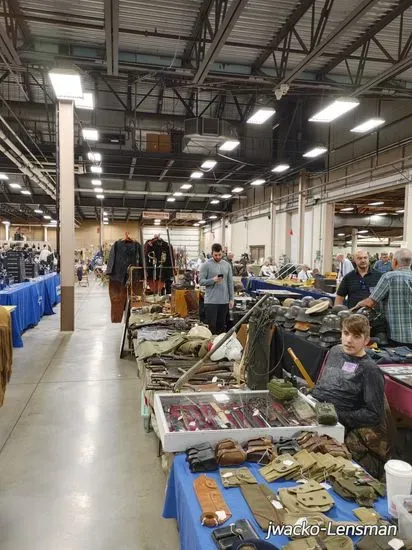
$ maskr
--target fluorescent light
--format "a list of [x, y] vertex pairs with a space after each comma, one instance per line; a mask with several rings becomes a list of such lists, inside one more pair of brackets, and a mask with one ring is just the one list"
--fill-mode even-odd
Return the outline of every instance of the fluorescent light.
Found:
[[10, 221], [6, 220], [4, 220], [1, 222], [5, 225], [10, 225]]
[[318, 146], [320, 147], [315, 147], [304, 154], [303, 153], [303, 157], [308, 158], [315, 158], [327, 152], [327, 148], [326, 147]]
[[103, 200], [105, 198], [103, 194], [99, 194], [95, 196], [97, 197], [95, 198]]
[[175, 202], [176, 200], [176, 198], [172, 197], [168, 197], [167, 200], [167, 202]]
[[186, 183], [188, 184], [183, 184], [180, 188], [184, 190], [187, 190], [192, 188], [192, 184]]
[[176, 192], [172, 194], [174, 195], [172, 196], [179, 197], [183, 195], [183, 193], [181, 192]]
[[209, 219], [217, 219], [217, 216], [216, 215], [213, 215], [209, 216]]
[[216, 166], [217, 162], [218, 161], [212, 160], [205, 160], [201, 166], [201, 168], [206, 169], [212, 169]]
[[108, 212], [107, 211], [103, 211], [103, 215], [106, 216], [108, 215]]
[[49, 215], [45, 215], [42, 217], [46, 220], [51, 220], [51, 216]]
[[364, 133], [372, 130], [384, 124], [385, 124], [385, 120], [381, 118], [371, 118], [350, 130], [351, 132], [360, 133]]
[[204, 174], [202, 173], [204, 172], [199, 171], [196, 171], [192, 172], [192, 173], [190, 177], [193, 179], [198, 179], [202, 178]]
[[384, 201], [378, 201], [376, 202], [368, 203], [369, 206], [379, 206], [384, 205]]
[[350, 212], [354, 210], [354, 207], [345, 207], [347, 208], [343, 208], [339, 211], [342, 212]]
[[274, 167], [271, 171], [275, 173], [281, 173], [288, 170], [290, 167], [290, 165], [286, 164], [278, 164], [278, 165]]
[[236, 187], [232, 189], [232, 193], [239, 193], [243, 191], [243, 188], [241, 187]]
[[345, 236], [345, 233], [338, 233], [337, 236]]
[[275, 114], [275, 109], [271, 108], [259, 108], [253, 115], [248, 118], [247, 123], [250, 124], [262, 124], [265, 122]]
[[91, 166], [90, 170], [91, 170], [92, 173], [101, 174], [103, 170], [101, 166]]
[[83, 98], [83, 93], [80, 75], [76, 71], [69, 69], [57, 69], [49, 72], [49, 76], [57, 99], [74, 100]]
[[105, 225], [109, 225], [109, 222], [108, 221], [104, 221], [103, 224]]
[[193, 226], [195, 227], [199, 227], [199, 223], [194, 223]]
[[225, 199], [229, 199], [233, 196], [230, 194], [224, 194], [220, 196], [222, 197], [220, 198]]
[[201, 224], [205, 224], [207, 222], [205, 220], [201, 220], [197, 223]]
[[37, 214], [43, 214], [43, 210], [39, 209], [35, 209], [34, 212]]
[[220, 151], [232, 151], [240, 145], [240, 141], [236, 140], [226, 140], [219, 148]]
[[389, 214], [385, 212], [383, 212], [385, 213], [378, 212], [380, 213], [376, 213], [376, 216], [385, 216]]
[[98, 193], [102, 193], [103, 192], [103, 188], [101, 187], [94, 187], [94, 191]]
[[87, 93], [83, 93], [83, 97], [75, 100], [75, 104], [76, 108], [80, 109], [89, 110], [93, 110], [94, 108], [94, 97], [92, 93], [86, 92]]
[[404, 213], [404, 209], [401, 209], [399, 210], [394, 211], [397, 213]]
[[10, 188], [15, 189], [21, 189], [21, 185], [18, 183], [10, 183], [9, 186]]
[[82, 135], [85, 140], [90, 141], [98, 141], [99, 139], [99, 134], [97, 129], [85, 128], [83, 128], [82, 131]]
[[97, 162], [101, 162], [102, 158], [102, 157], [101, 153], [97, 152], [89, 152], [88, 155], [88, 159], [91, 161]]
[[214, 199], [210, 201], [210, 204], [219, 204], [220, 202], [220, 200], [216, 199]]
[[251, 182], [252, 187], [253, 186], [257, 186], [261, 185], [265, 183], [265, 179], [257, 179]]
[[3, 173], [0, 173], [0, 180], [3, 180], [4, 181], [9, 179], [7, 175]]
[[361, 234], [365, 234], [370, 232], [367, 230], [359, 230], [358, 233]]
[[352, 98], [338, 98], [338, 99], [311, 117], [308, 121], [315, 122], [319, 122], [328, 123], [333, 121], [348, 112], [355, 108], [360, 104], [359, 100]]
[[21, 191], [21, 194], [26, 195], [31, 195], [31, 191], [24, 189]]
[[101, 180], [97, 179], [92, 179], [91, 182], [93, 186], [101, 186], [102, 184]]

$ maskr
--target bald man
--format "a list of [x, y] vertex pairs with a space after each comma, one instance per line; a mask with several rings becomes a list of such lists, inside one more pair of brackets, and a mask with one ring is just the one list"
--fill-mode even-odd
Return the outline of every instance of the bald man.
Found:
[[360, 302], [370, 296], [383, 274], [373, 270], [370, 267], [369, 255], [366, 250], [361, 249], [356, 251], [354, 261], [355, 259], [356, 269], [346, 274], [343, 278], [337, 290], [337, 295], [335, 301], [335, 305], [340, 305], [344, 303], [346, 298], [348, 308], [352, 308]]

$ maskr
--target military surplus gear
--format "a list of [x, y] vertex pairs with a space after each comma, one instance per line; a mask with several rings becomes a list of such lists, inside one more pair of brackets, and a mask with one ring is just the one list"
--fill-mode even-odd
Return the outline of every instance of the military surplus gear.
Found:
[[285, 315], [288, 310], [286, 307], [281, 307], [277, 312], [276, 319], [276, 323], [282, 325], [286, 320]]
[[336, 425], [338, 421], [336, 410], [333, 404], [329, 403], [316, 403], [316, 418], [318, 423], [322, 425]]
[[320, 333], [332, 332], [336, 332], [340, 334], [341, 330], [341, 320], [338, 316], [333, 314], [330, 314], [324, 317], [322, 325], [320, 329]]
[[296, 321], [299, 322], [311, 323], [312, 321], [312, 316], [306, 314], [306, 311], [304, 307], [301, 307], [296, 317]]
[[277, 446], [277, 453], [278, 455], [289, 454], [293, 456], [300, 450], [300, 447], [295, 438], [287, 438], [281, 437], [278, 442], [276, 448]]
[[281, 519], [276, 508], [268, 499], [262, 489], [262, 485], [241, 485], [240, 488], [243, 496], [252, 512], [253, 516], [263, 531], [268, 531], [270, 523], [280, 525]]
[[302, 298], [302, 305], [304, 308], [308, 308], [312, 305], [315, 300], [312, 296], [306, 296]]
[[212, 527], [223, 524], [231, 517], [231, 513], [225, 501], [215, 480], [205, 475], [201, 475], [193, 481], [193, 486], [202, 511], [200, 519], [202, 524], [208, 527]]
[[363, 523], [368, 524], [376, 524], [380, 522], [381, 518], [378, 512], [377, 512], [372, 508], [361, 507], [353, 510], [354, 515]]
[[337, 475], [332, 482], [333, 490], [343, 498], [347, 500], [353, 500], [359, 504], [360, 506], [373, 507], [374, 503], [377, 499], [378, 495], [370, 485], [360, 485], [357, 481], [356, 477], [344, 477], [340, 475]]
[[231, 550], [280, 550], [276, 546], [264, 540], [243, 540], [245, 541], [235, 542]]
[[262, 437], [258, 438], [252, 439], [248, 441], [245, 448], [247, 456], [247, 461], [262, 464], [267, 464], [273, 460], [277, 456], [275, 447], [271, 438], [269, 437]]
[[299, 463], [289, 454], [282, 454], [270, 463], [259, 470], [259, 472], [266, 481], [270, 483], [277, 480], [285, 477], [287, 475], [299, 471], [300, 467]]
[[399, 548], [399, 546], [394, 546], [390, 544], [393, 539], [402, 540], [397, 537], [381, 535], [365, 535], [357, 544], [357, 550], [394, 550], [395, 548], [401, 550], [410, 550], [412, 547], [411, 541], [401, 541], [405, 544]]
[[306, 314], [309, 315], [317, 314], [322, 313], [328, 310], [330, 305], [329, 301], [316, 301], [317, 303], [313, 302], [310, 308], [306, 309]]
[[317, 451], [323, 453], [328, 453], [335, 457], [340, 456], [344, 458], [351, 459], [351, 455], [345, 445], [340, 443], [333, 438], [327, 435], [318, 436], [318, 435], [311, 432], [304, 432], [297, 437], [297, 442], [301, 447], [313, 452]]
[[300, 310], [300, 307], [297, 305], [292, 305], [288, 310], [285, 315], [285, 318], [289, 320], [295, 320]]
[[[301, 525], [304, 521], [308, 526], [317, 525], [323, 529], [327, 529], [330, 524], [334, 529], [338, 526], [343, 526], [350, 525], [352, 526], [357, 524], [357, 522], [350, 521], [346, 521], [338, 522], [331, 519], [324, 514], [319, 512], [307, 512], [297, 513], [287, 512], [284, 517], [284, 525], [288, 525], [292, 526]], [[297, 536], [293, 538], [302, 538]], [[302, 537], [306, 537], [303, 533]]]
[[212, 537], [216, 545], [219, 550], [232, 550], [233, 544], [239, 541], [259, 539], [259, 538], [255, 530], [249, 521], [245, 519], [239, 520], [227, 526], [215, 529], [212, 533]]
[[310, 323], [304, 322], [296, 322], [294, 326], [295, 330], [302, 332], [308, 332], [310, 328]]
[[302, 300], [300, 299], [293, 299], [292, 307], [293, 306], [298, 306], [299, 308], [303, 306]]
[[257, 484], [257, 481], [249, 469], [245, 467], [239, 468], [220, 468], [220, 475], [222, 483], [225, 488], [237, 487], [243, 484]]
[[348, 310], [342, 310], [337, 313], [338, 317], [342, 320], [347, 318], [353, 314], [352, 311]]
[[220, 466], [232, 466], [239, 465], [244, 463], [246, 459], [246, 453], [239, 444], [232, 440], [227, 439], [218, 443], [215, 450], [216, 458], [217, 461]]
[[315, 481], [311, 480], [305, 483], [305, 484], [290, 488], [284, 489], [279, 489], [278, 493], [280, 501], [287, 510], [291, 512], [328, 512], [334, 505], [334, 501], [325, 488]]
[[214, 471], [218, 469], [218, 467], [215, 456], [215, 453], [210, 444], [204, 443], [194, 447], [192, 447], [186, 450], [186, 461], [188, 462], [191, 473]]
[[288, 408], [303, 425], [308, 426], [314, 424], [316, 416], [316, 414], [314, 410], [310, 404], [298, 395], [291, 403]]
[[281, 402], [290, 401], [298, 395], [298, 391], [296, 387], [295, 388], [291, 382], [281, 379], [271, 379], [267, 385], [267, 388], [272, 396], [277, 400]]
[[283, 302], [283, 306], [286, 308], [290, 308], [293, 304], [294, 302], [293, 298], [286, 298]]
[[260, 488], [262, 492], [274, 508], [277, 515], [277, 520], [276, 524], [280, 525], [285, 523], [284, 520], [284, 516], [286, 511], [275, 493], [271, 490], [269, 486], [265, 484], [260, 484]]
[[353, 550], [354, 546], [352, 541], [349, 537], [333, 535], [321, 539], [316, 537], [311, 537], [295, 540], [284, 546], [282, 550]]

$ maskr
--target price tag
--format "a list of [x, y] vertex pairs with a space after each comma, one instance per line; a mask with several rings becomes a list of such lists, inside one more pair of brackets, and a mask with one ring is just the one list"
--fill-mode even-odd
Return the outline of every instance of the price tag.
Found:
[[395, 550], [399, 550], [400, 548], [404, 547], [404, 543], [402, 540], [395, 538], [389, 541], [388, 544], [390, 546]]
[[285, 466], [290, 466], [294, 464], [294, 462], [288, 459], [286, 460], [284, 460], [283, 463]]
[[300, 479], [295, 482], [297, 483], [303, 484], [307, 483], [307, 480], [303, 479]]
[[331, 485], [325, 482], [323, 482], [319, 484], [321, 485], [321, 486], [327, 490], [331, 488]]
[[272, 500], [271, 503], [276, 509], [283, 509], [283, 505], [278, 501], [276, 500]]
[[217, 511], [216, 514], [218, 518], [220, 521], [224, 521], [225, 520], [227, 516], [225, 511]]
[[224, 478], [228, 478], [233, 476], [233, 473], [232, 472], [228, 472], [224, 474], [222, 474], [223, 479]]

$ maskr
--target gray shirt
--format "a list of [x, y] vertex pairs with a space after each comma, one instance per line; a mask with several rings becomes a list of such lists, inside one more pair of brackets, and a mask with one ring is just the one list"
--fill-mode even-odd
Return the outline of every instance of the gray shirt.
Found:
[[[216, 262], [213, 258], [202, 264], [200, 271], [200, 285], [206, 287], [205, 298], [205, 304], [226, 304], [234, 300], [234, 289], [232, 269], [231, 265], [227, 261], [223, 260]], [[217, 284], [213, 279], [216, 275], [223, 275], [223, 281]]]

